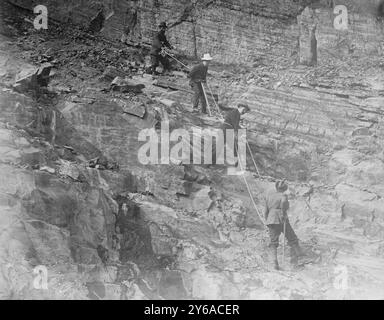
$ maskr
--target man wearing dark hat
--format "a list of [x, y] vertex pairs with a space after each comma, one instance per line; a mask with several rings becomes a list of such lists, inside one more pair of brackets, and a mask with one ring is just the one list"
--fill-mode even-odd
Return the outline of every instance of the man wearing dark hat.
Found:
[[264, 217], [269, 231], [270, 241], [269, 247], [270, 249], [270, 254], [273, 261], [275, 270], [279, 270], [279, 266], [277, 256], [277, 249], [279, 245], [279, 235], [284, 232], [284, 223], [285, 225], [285, 235], [291, 250], [291, 262], [294, 267], [298, 265], [298, 258], [303, 255], [299, 246], [297, 237], [289, 222], [287, 214], [289, 207], [289, 203], [287, 195], [283, 193], [288, 189], [288, 185], [283, 181], [277, 181], [275, 186], [276, 191], [271, 191], [267, 196], [265, 200], [265, 204]]
[[[235, 135], [234, 143], [237, 147], [237, 143], [238, 130], [241, 129], [240, 124], [241, 116], [249, 112], [250, 110], [249, 106], [243, 103], [239, 103], [237, 108], [231, 108], [231, 110], [226, 113], [221, 129], [223, 133], [223, 140], [219, 140], [213, 152], [213, 156], [214, 158], [213, 162], [216, 163], [216, 159], [223, 153], [226, 143], [226, 129], [230, 129], [234, 130], [234, 137]], [[237, 156], [237, 149], [236, 147], [233, 151], [234, 156]], [[218, 145], [221, 149], [216, 151]]]
[[223, 130], [228, 129], [234, 129], [236, 133], [240, 127], [240, 122], [241, 116], [250, 111], [250, 109], [248, 105], [243, 103], [239, 103], [236, 109], [234, 108], [226, 113], [226, 114], [222, 128]]
[[163, 48], [165, 47], [170, 49], [174, 49], [173, 48], [167, 39], [165, 33], [167, 29], [167, 26], [165, 22], [162, 22], [159, 26], [159, 30], [154, 39], [152, 43], [152, 47], [150, 52], [152, 65], [151, 70], [152, 74], [156, 74], [156, 69], [159, 65], [159, 63], [161, 63], [163, 67], [165, 72], [170, 70], [170, 63], [167, 57], [161, 54]]

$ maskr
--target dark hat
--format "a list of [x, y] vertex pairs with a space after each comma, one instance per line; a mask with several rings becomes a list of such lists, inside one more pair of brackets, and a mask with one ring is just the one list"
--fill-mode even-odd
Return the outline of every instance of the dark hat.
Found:
[[285, 181], [285, 180], [281, 181], [277, 181], [275, 184], [275, 187], [277, 191], [281, 191], [282, 192], [286, 191], [288, 188], [288, 186], [286, 182]]
[[166, 22], [162, 22], [159, 24], [159, 28], [167, 28], [167, 26]]
[[246, 112], [249, 112], [250, 110], [249, 106], [247, 104], [243, 103], [239, 103], [237, 107], [239, 108], [242, 107], [244, 108]]

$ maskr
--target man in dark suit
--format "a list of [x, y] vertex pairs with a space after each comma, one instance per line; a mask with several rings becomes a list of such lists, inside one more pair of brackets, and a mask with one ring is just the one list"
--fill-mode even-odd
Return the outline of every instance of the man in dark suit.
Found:
[[194, 92], [193, 103], [193, 112], [197, 112], [198, 108], [199, 101], [201, 101], [202, 107], [202, 113], [207, 113], [206, 106], [207, 108], [207, 102], [205, 98], [203, 90], [202, 83], [206, 83], [206, 80], [208, 69], [209, 64], [212, 58], [209, 54], [205, 54], [202, 58], [202, 63], [197, 65], [192, 68], [188, 76], [190, 79], [190, 86]]
[[165, 22], [162, 22], [159, 26], [159, 30], [154, 39], [153, 39], [151, 51], [150, 50], [151, 60], [152, 64], [151, 69], [152, 74], [156, 74], [156, 69], [159, 65], [159, 63], [161, 63], [163, 67], [165, 72], [170, 71], [170, 63], [167, 57], [163, 55], [162, 56], [162, 52], [163, 48], [173, 49], [173, 48], [167, 39], [165, 33], [167, 29], [167, 26]]

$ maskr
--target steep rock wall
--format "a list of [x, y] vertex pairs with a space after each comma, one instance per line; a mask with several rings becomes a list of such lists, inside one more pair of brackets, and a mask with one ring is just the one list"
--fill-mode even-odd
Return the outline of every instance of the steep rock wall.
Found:
[[[161, 171], [140, 189], [137, 199], [143, 207], [138, 217], [124, 206], [127, 198], [108, 203], [109, 191], [123, 195], [129, 190], [123, 172], [113, 173], [91, 169], [82, 170], [88, 181], [75, 184], [82, 187], [79, 193], [70, 177], [63, 178], [23, 167], [25, 163], [19, 161], [19, 156], [46, 161], [39, 151], [20, 138], [14, 147], [10, 124], [26, 129], [40, 112], [30, 99], [3, 88], [2, 120], [8, 123], [2, 128], [2, 155], [4, 178], [2, 186], [3, 224], [8, 227], [18, 213], [26, 215], [27, 246], [20, 245], [10, 232], [1, 234], [5, 250], [0, 256], [5, 259], [17, 257], [10, 263], [25, 269], [8, 269], [7, 259], [3, 264], [9, 275], [0, 288], [19, 283], [32, 284], [32, 267], [38, 263], [54, 263], [53, 257], [69, 262], [67, 275], [77, 274], [69, 285], [66, 281], [62, 286], [71, 287], [81, 284], [81, 299], [87, 294], [83, 284], [96, 280], [105, 281], [106, 297], [124, 298], [122, 281], [131, 278], [130, 263], [126, 271], [110, 267], [103, 271], [87, 272], [92, 279], [77, 279], [78, 273], [101, 264], [96, 248], [87, 249], [82, 246], [91, 242], [96, 245], [106, 238], [110, 247], [111, 224], [117, 214], [118, 226], [125, 238], [120, 252], [122, 261], [128, 262], [143, 256], [153, 262], [153, 258], [163, 258], [157, 262], [166, 266], [176, 252], [183, 274], [192, 297], [209, 298], [317, 298], [332, 297], [334, 263], [351, 266], [353, 282], [367, 284], [374, 280], [380, 290], [354, 291], [365, 297], [382, 298], [383, 238], [383, 193], [382, 128], [380, 69], [375, 66], [377, 56], [373, 56], [371, 64], [366, 65], [367, 60], [361, 59], [363, 74], [354, 73], [350, 59], [340, 68], [332, 64], [327, 68], [293, 67], [284, 71], [278, 68], [257, 69], [253, 80], [251, 72], [229, 74], [233, 83], [224, 82], [231, 99], [244, 98], [253, 110], [247, 117], [251, 146], [255, 151], [256, 160], [262, 163], [262, 173], [315, 183], [315, 191], [312, 196], [308, 188], [301, 188], [291, 181], [292, 203], [290, 215], [301, 240], [321, 253], [322, 264], [306, 270], [295, 281], [273, 273], [260, 272], [262, 245], [261, 232], [238, 232], [228, 227], [230, 220], [243, 216], [241, 206], [250, 201], [243, 185], [232, 176], [214, 185], [225, 186], [230, 197], [236, 198], [226, 213], [211, 207], [210, 189], [206, 187], [194, 193], [199, 196], [185, 197], [185, 190], [173, 188], [183, 186], [184, 168], [170, 167], [168, 172]], [[59, 123], [70, 122], [77, 130], [71, 134], [59, 125], [58, 137], [68, 138], [57, 142], [71, 145], [92, 157], [100, 155], [97, 149], [119, 161], [122, 167], [135, 170], [136, 146], [127, 143], [126, 134], [134, 141], [143, 122], [135, 117], [122, 115], [123, 109], [110, 94], [106, 100], [95, 93], [95, 82], [82, 84], [92, 89], [78, 92], [83, 99], [74, 94], [65, 97], [57, 106], [64, 118]], [[162, 297], [182, 297], [180, 273], [175, 270], [162, 272], [160, 282], [164, 283]], [[219, 257], [203, 255], [212, 249], [207, 243], [214, 243], [219, 236], [212, 227], [203, 222], [206, 217], [214, 221], [216, 227], [237, 244], [218, 252]], [[188, 106], [169, 114], [170, 119], [187, 126], [189, 122], [209, 125], [213, 124], [196, 116], [187, 117]], [[79, 207], [73, 230], [66, 230], [67, 200]], [[252, 179], [252, 190], [259, 200], [263, 192], [274, 184]], [[158, 201], [173, 199], [182, 212], [142, 199], [144, 193]], [[65, 244], [72, 234], [75, 246], [84, 249], [71, 253]], [[186, 103], [185, 92], [172, 95], [167, 90], [157, 94], [151, 93], [177, 98]], [[25, 208], [13, 208], [18, 196], [23, 196]], [[204, 266], [206, 257], [219, 272], [214, 272]], [[3, 297], [20, 296], [8, 287]], [[37, 262], [24, 262], [20, 258], [31, 255]], [[30, 277], [24, 281], [20, 276], [27, 269]], [[58, 274], [51, 278], [58, 281], [63, 277]], [[79, 69], [79, 82], [85, 82]], [[38, 217], [42, 222], [28, 221]], [[196, 218], [184, 214], [185, 209]], [[22, 228], [19, 237], [26, 237]], [[55, 297], [49, 290], [46, 297]], [[314, 279], [324, 283], [314, 285]], [[140, 81], [149, 80], [139, 75]], [[133, 146], [133, 152], [124, 146]], [[331, 276], [321, 276], [320, 271]], [[73, 77], [70, 83], [76, 87]], [[57, 163], [52, 166], [62, 169]]]
[[[311, 31], [317, 40], [318, 59], [318, 63], [323, 64], [327, 64], [330, 59], [342, 59], [345, 57], [355, 56], [354, 57], [373, 55], [378, 56], [383, 54], [383, 31], [384, 26], [380, 11], [382, 1], [378, 0], [363, 1], [355, 0], [347, 1], [322, 1], [315, 5], [307, 7], [297, 18], [300, 31], [300, 61], [304, 63], [308, 62], [309, 51], [311, 39]], [[343, 16], [343, 21], [345, 21], [345, 25], [342, 29], [338, 22], [338, 16]], [[344, 7], [343, 12], [338, 9], [340, 5]]]
[[162, 21], [166, 21], [171, 27], [169, 33], [171, 41], [181, 50], [190, 55], [200, 55], [205, 52], [209, 52], [224, 63], [236, 63], [253, 62], [263, 55], [267, 54], [280, 58], [288, 58], [297, 45], [298, 29], [295, 25], [296, 17], [310, 1], [299, 1], [295, 2], [282, 0], [266, 1], [214, 1], [202, 0], [190, 2], [169, 0], [163, 1], [152, 0], [148, 1], [93, 1], [89, 0], [64, 2], [53, 0], [40, 1], [30, 0], [13, 0], [11, 2], [30, 9], [37, 4], [46, 5], [50, 16], [61, 21], [71, 21], [88, 26], [97, 13], [102, 10], [106, 19], [102, 33], [109, 38], [120, 39], [125, 33], [131, 40], [150, 43], [158, 24]]
[[[241, 1], [225, 0], [219, 1], [199, 0], [195, 1], [155, 0], [146, 1], [134, 0], [118, 1], [114, 0], [102, 1], [97, 0], [67, 1], [47, 0], [43, 1], [29, 0], [10, 0], [11, 2], [31, 10], [35, 5], [42, 4], [47, 6], [49, 16], [60, 21], [69, 21], [87, 26], [102, 12], [105, 20], [102, 24], [102, 32], [106, 37], [114, 39], [128, 39], [134, 42], [150, 43], [159, 23], [164, 20], [170, 25], [169, 34], [171, 40], [181, 51], [192, 56], [209, 52], [222, 63], [253, 63], [261, 59], [284, 60], [288, 62], [297, 54], [300, 45], [301, 61], [305, 63], [312, 30], [317, 39], [319, 51], [319, 61], [327, 62], [323, 57], [329, 55], [329, 51], [335, 51], [347, 54], [351, 52], [365, 54], [373, 52], [382, 53], [382, 42], [383, 38], [380, 0], [363, 1], [359, 0], [336, 1], [316, 0], [289, 1], [285, 0], [263, 1], [245, 0]], [[334, 29], [335, 12], [333, 7], [340, 4], [346, 6], [348, 10], [349, 27], [345, 32]]]

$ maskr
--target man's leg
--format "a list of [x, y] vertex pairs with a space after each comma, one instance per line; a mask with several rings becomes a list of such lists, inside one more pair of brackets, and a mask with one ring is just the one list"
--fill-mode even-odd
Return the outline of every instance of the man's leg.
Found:
[[200, 97], [200, 91], [197, 83], [193, 82], [191, 82], [191, 87], [194, 93], [193, 99], [192, 104], [193, 102], [193, 111], [197, 111], [198, 110], [198, 106]]
[[170, 63], [167, 57], [161, 56], [160, 57], [160, 61], [163, 66], [165, 72], [168, 71], [170, 71]]
[[206, 114], [207, 112], [207, 101], [206, 101], [202, 85], [204, 84], [200, 83], [197, 85], [199, 86], [200, 98], [202, 106], [202, 110], [201, 111]]
[[[238, 166], [237, 152], [238, 147], [237, 140], [237, 133], [235, 130], [233, 140], [231, 138], [228, 142], [228, 145], [226, 144], [227, 142], [226, 136], [227, 130], [233, 130], [232, 126], [228, 124], [223, 124], [225, 125], [225, 129], [224, 133], [225, 141], [224, 140], [225, 145], [226, 157], [226, 161], [227, 165], [236, 166]], [[228, 163], [228, 159], [233, 156], [233, 159], [234, 163]], [[247, 168], [241, 168], [243, 170]], [[243, 160], [242, 164], [244, 162], [244, 158]]]
[[[222, 131], [223, 135], [219, 135], [219, 139], [213, 145], [213, 153], [212, 151], [213, 164], [225, 164], [225, 143], [226, 139], [225, 134], [226, 130], [226, 126], [224, 123], [222, 126], [221, 124], [220, 130]], [[218, 163], [218, 161], [220, 157], [222, 157], [224, 161], [223, 163]]]
[[272, 224], [267, 226], [268, 228], [270, 239], [269, 250], [270, 248], [270, 256], [275, 270], [279, 270], [279, 266], [277, 256], [277, 249], [279, 245], [279, 238], [280, 234], [282, 231], [282, 226], [278, 224]]
[[155, 55], [151, 55], [151, 70], [152, 74], [157, 74], [156, 69], [159, 65], [159, 60], [157, 56]]

